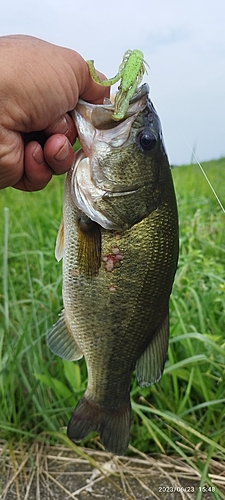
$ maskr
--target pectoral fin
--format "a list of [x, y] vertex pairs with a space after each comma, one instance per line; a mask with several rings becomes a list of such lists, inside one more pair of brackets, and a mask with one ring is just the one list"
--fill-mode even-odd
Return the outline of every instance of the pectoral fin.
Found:
[[75, 340], [66, 322], [65, 314], [63, 310], [58, 321], [55, 324], [48, 334], [47, 339], [47, 344], [51, 351], [55, 354], [69, 361], [81, 359], [83, 355], [81, 351], [77, 345]]
[[63, 258], [64, 250], [64, 223], [63, 216], [62, 218], [58, 232], [57, 239], [56, 238], [55, 256], [57, 260], [58, 261], [59, 261]]
[[83, 218], [79, 220], [78, 225], [78, 257], [79, 271], [87, 276], [92, 277], [98, 274], [101, 263], [101, 233], [100, 228], [98, 224], [87, 217], [83, 215]]
[[136, 374], [138, 383], [141, 387], [148, 386], [156, 382], [161, 378], [165, 363], [167, 355], [168, 348], [169, 328], [169, 318], [168, 313], [165, 319], [160, 328], [147, 348], [137, 361], [136, 366]]

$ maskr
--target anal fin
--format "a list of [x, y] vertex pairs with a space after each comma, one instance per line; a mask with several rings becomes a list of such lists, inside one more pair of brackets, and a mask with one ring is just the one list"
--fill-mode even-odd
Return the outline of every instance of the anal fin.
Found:
[[67, 324], [64, 309], [60, 316], [58, 321], [54, 324], [53, 328], [49, 332], [47, 338], [47, 344], [51, 351], [55, 354], [69, 361], [81, 359], [83, 355], [76, 342], [74, 337], [71, 332]]
[[168, 347], [169, 331], [169, 314], [167, 314], [165, 319], [162, 324], [160, 328], [156, 333], [153, 339], [138, 360], [136, 364], [136, 373], [138, 384], [142, 387], [151, 385], [157, 382], [161, 377], [163, 372], [164, 366], [167, 356]]

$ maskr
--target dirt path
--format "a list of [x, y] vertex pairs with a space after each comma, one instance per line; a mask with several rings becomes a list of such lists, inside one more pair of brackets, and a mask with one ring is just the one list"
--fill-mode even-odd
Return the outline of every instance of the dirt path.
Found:
[[[107, 500], [195, 500], [199, 491], [200, 479], [197, 473], [178, 458], [162, 456], [153, 457], [142, 454], [130, 457], [115, 457], [107, 453], [79, 448], [79, 457], [71, 450], [62, 446], [48, 447], [42, 444], [35, 443], [28, 450], [20, 449], [6, 451], [6, 446], [1, 448], [0, 459], [0, 500], [65, 500], [69, 499], [80, 500], [98, 499]], [[219, 493], [222, 484], [225, 488], [225, 471], [221, 480], [214, 474], [214, 484], [218, 494], [218, 498], [222, 498]], [[202, 500], [212, 500], [211, 492], [205, 490], [202, 494]]]

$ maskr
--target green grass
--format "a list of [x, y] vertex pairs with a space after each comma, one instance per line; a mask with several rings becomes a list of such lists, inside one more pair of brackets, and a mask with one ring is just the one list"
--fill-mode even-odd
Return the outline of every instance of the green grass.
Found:
[[[173, 174], [179, 210], [180, 226], [180, 260], [170, 304], [171, 333], [168, 358], [162, 380], [151, 388], [140, 389], [134, 379], [131, 392], [133, 409], [131, 432], [131, 444], [146, 453], [160, 452], [177, 455], [200, 471], [203, 483], [210, 468], [210, 461], [206, 462], [206, 455], [221, 463], [225, 458], [225, 278], [225, 236], [224, 225], [225, 217], [198, 167], [192, 164], [174, 169]], [[55, 357], [46, 347], [46, 333], [55, 321], [62, 308], [61, 287], [61, 265], [56, 262], [54, 255], [55, 240], [61, 217], [63, 190], [63, 179], [56, 176], [46, 189], [37, 193], [24, 193], [8, 188], [0, 193], [0, 211], [1, 265], [2, 283], [0, 287], [0, 439], [30, 441], [49, 432], [49, 440], [54, 443], [54, 433], [66, 426], [76, 403], [85, 390], [87, 373], [84, 362], [70, 363]], [[225, 203], [225, 159], [204, 163], [203, 165], [221, 201]], [[88, 439], [88, 446], [95, 446], [95, 439]]]

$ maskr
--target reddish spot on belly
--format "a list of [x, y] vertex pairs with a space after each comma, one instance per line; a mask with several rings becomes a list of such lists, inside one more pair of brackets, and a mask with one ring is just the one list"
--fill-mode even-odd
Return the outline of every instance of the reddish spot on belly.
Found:
[[111, 292], [116, 292], [117, 288], [117, 286], [115, 285], [110, 285], [109, 290]]
[[120, 253], [120, 250], [118, 246], [113, 246], [112, 249], [112, 253], [106, 255], [102, 257], [102, 259], [105, 265], [105, 270], [109, 272], [112, 272], [116, 266], [117, 267], [118, 267], [118, 263], [122, 261], [124, 257], [123, 254]]

